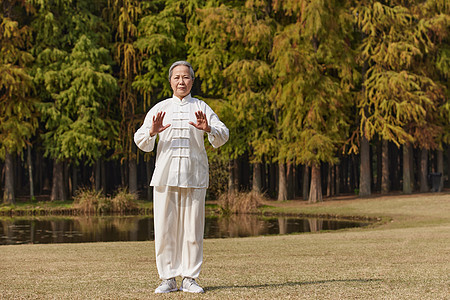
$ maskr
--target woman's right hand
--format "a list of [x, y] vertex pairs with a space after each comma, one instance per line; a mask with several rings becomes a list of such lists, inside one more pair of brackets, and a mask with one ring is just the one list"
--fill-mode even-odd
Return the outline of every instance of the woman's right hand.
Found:
[[152, 137], [157, 134], [163, 131], [168, 128], [172, 124], [168, 124], [164, 126], [163, 125], [163, 121], [165, 114], [165, 112], [158, 112], [155, 117], [154, 115], [153, 117], [151, 130], [150, 128], [150, 136]]

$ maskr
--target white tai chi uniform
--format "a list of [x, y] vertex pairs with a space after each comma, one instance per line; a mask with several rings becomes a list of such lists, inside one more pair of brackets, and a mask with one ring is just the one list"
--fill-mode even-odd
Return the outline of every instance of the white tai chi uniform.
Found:
[[189, 124], [190, 121], [196, 124], [197, 120], [195, 113], [201, 111], [206, 115], [211, 131], [208, 135], [208, 140], [215, 148], [225, 144], [229, 137], [229, 131], [210, 107], [204, 101], [194, 98], [190, 94], [181, 100], [175, 96], [158, 103], [147, 113], [143, 125], [135, 132], [134, 141], [141, 150], [148, 152], [152, 151], [155, 145], [156, 135], [151, 138], [150, 133], [153, 118], [159, 112], [165, 112], [164, 123], [172, 125], [159, 134], [155, 169], [150, 185], [154, 187], [154, 216], [156, 263], [160, 278], [167, 279], [179, 276], [195, 278], [199, 276], [203, 258], [204, 210], [206, 190], [209, 183], [208, 161], [204, 145], [204, 131], [200, 130]]

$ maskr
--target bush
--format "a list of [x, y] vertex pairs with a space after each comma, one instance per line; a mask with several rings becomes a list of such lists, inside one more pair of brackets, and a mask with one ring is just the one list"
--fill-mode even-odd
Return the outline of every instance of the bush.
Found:
[[82, 188], [77, 191], [74, 197], [74, 207], [82, 212], [86, 214], [99, 213], [104, 213], [110, 211], [110, 202], [103, 196], [101, 191], [96, 191], [93, 189]]
[[83, 189], [78, 190], [74, 198], [74, 207], [84, 214], [121, 213], [131, 212], [137, 208], [136, 199], [136, 195], [129, 193], [124, 189], [120, 189], [114, 198], [107, 197], [103, 195], [101, 191], [97, 191], [90, 189], [83, 188]]
[[218, 203], [224, 213], [240, 214], [241, 213], [252, 213], [257, 212], [258, 207], [260, 207], [265, 199], [264, 195], [260, 193], [255, 192], [251, 192], [243, 193], [236, 193], [232, 194], [226, 193], [221, 194], [219, 198]]
[[120, 212], [118, 213], [128, 212], [136, 209], [137, 208], [136, 199], [137, 198], [135, 194], [129, 193], [124, 189], [120, 189], [114, 198], [111, 199], [112, 209], [113, 212]]

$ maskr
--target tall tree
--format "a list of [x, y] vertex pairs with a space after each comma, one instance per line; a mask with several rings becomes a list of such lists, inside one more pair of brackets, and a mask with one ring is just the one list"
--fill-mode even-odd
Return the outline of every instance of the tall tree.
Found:
[[[198, 23], [191, 26], [187, 37], [189, 48], [189, 58], [196, 67], [201, 81], [201, 87], [208, 102], [215, 108], [229, 128], [231, 139], [220, 149], [223, 156], [232, 160], [236, 160], [246, 152], [250, 154], [250, 158], [253, 163], [260, 163], [264, 155], [272, 158], [275, 151], [273, 131], [273, 112], [269, 92], [272, 85], [272, 77], [269, 54], [271, 50], [274, 25], [270, 18], [271, 9], [268, 1], [246, 1], [244, 5], [223, 5], [206, 7], [198, 11]], [[230, 168], [230, 177], [235, 172]], [[229, 189], [237, 189], [231, 185]], [[265, 143], [270, 139], [271, 143]]]
[[[71, 53], [62, 65], [62, 70], [46, 72], [44, 79], [48, 90], [56, 90], [63, 86], [61, 91], [53, 96], [54, 102], [42, 106], [43, 115], [46, 119], [48, 132], [44, 134], [45, 145], [47, 150], [47, 154], [56, 159], [57, 163], [55, 169], [54, 180], [62, 177], [55, 178], [61, 171], [61, 161], [71, 161], [77, 164], [81, 161], [92, 165], [99, 159], [106, 154], [107, 150], [112, 148], [112, 143], [117, 139], [116, 121], [112, 120], [110, 114], [110, 104], [114, 98], [117, 87], [116, 79], [110, 74], [111, 70], [109, 51], [96, 45], [87, 37], [83, 35], [75, 45]], [[64, 197], [64, 192], [58, 194], [58, 198]]]
[[5, 159], [5, 186], [3, 198], [3, 202], [9, 204], [14, 204], [15, 200], [13, 162], [14, 157], [16, 153], [20, 154], [29, 143], [29, 140], [34, 133], [37, 127], [37, 117], [35, 104], [36, 99], [32, 98], [31, 94], [33, 86], [32, 78], [29, 74], [30, 63], [34, 60], [29, 51], [31, 46], [31, 28], [23, 23], [26, 18], [26, 13], [30, 8], [25, 1], [2, 1], [2, 5], [0, 8], [0, 157]]
[[39, 90], [39, 96], [45, 101], [40, 104], [40, 110], [44, 118], [46, 131], [42, 136], [44, 141], [45, 155], [50, 156], [54, 161], [54, 169], [51, 200], [64, 200], [67, 196], [65, 189], [66, 184], [64, 180], [64, 163], [78, 164], [81, 160], [91, 165], [104, 154], [115, 139], [117, 126], [110, 116], [110, 102], [114, 98], [117, 86], [116, 80], [111, 75], [111, 61], [109, 51], [100, 45], [109, 40], [107, 36], [108, 31], [105, 25], [98, 16], [100, 9], [97, 2], [92, 3], [88, 1], [42, 3], [38, 1], [33, 1], [38, 11], [33, 26], [36, 30], [36, 39], [34, 47], [38, 62], [36, 66], [36, 81], [42, 84], [43, 89]]
[[[426, 124], [418, 124], [412, 127], [417, 138], [416, 144], [426, 149], [438, 150], [438, 161], [441, 161], [442, 150], [445, 144], [450, 144], [450, 84], [449, 80], [450, 68], [450, 6], [446, 1], [438, 0], [428, 0], [430, 1], [420, 2], [413, 8], [414, 16], [419, 20], [416, 32], [416, 36], [423, 39], [422, 51], [425, 53], [415, 64], [417, 71], [425, 75], [433, 81], [437, 86], [433, 100], [433, 110], [427, 111]], [[438, 166], [438, 172], [443, 171], [443, 160]]]
[[[196, 10], [205, 1], [201, 0], [178, 1], [176, 0], [160, 0], [158, 1], [146, 1], [142, 3], [142, 16], [139, 20], [138, 25], [138, 37], [133, 45], [138, 51], [134, 54], [138, 56], [138, 73], [132, 85], [133, 89], [139, 93], [137, 106], [133, 108], [133, 121], [129, 122], [129, 130], [134, 131], [141, 121], [149, 108], [164, 98], [172, 95], [172, 91], [168, 79], [168, 71], [171, 64], [178, 60], [186, 60], [187, 54], [186, 40], [189, 24], [195, 22]], [[153, 153], [144, 154], [144, 159], [149, 164], [152, 160]], [[147, 168], [147, 176], [151, 176], [151, 168]], [[134, 156], [133, 150], [128, 154]], [[195, 93], [197, 84], [192, 91]], [[130, 150], [130, 147], [124, 150]]]
[[[183, 7], [177, 6], [181, 2], [173, 1], [162, 1], [146, 2], [143, 14], [146, 14], [139, 21], [138, 30], [139, 36], [134, 45], [141, 52], [142, 58], [142, 67], [132, 86], [141, 93], [144, 101], [142, 102], [143, 114], [150, 107], [165, 97], [172, 95], [168, 77], [168, 71], [171, 64], [177, 60], [182, 60], [186, 59], [187, 51], [185, 40], [187, 32], [186, 24], [182, 17], [188, 17], [184, 14]], [[190, 3], [193, 1], [186, 1]]]
[[289, 22], [276, 34], [272, 54], [276, 76], [275, 87], [271, 95], [276, 100], [280, 115], [279, 127], [282, 132], [282, 137], [279, 148], [279, 158], [289, 161], [296, 161], [311, 167], [311, 181], [309, 199], [310, 203], [322, 201], [322, 194], [320, 168], [322, 162], [333, 164], [337, 162], [337, 150], [342, 144], [347, 135], [348, 123], [349, 93], [352, 86], [353, 67], [349, 41], [351, 37], [350, 18], [346, 2], [336, 1], [273, 1], [274, 8], [279, 12], [291, 17]]
[[141, 17], [142, 17], [144, 2], [135, 0], [113, 0], [109, 2], [109, 6], [107, 11], [109, 22], [114, 30], [114, 48], [113, 52], [115, 61], [119, 67], [118, 73], [116, 74], [120, 88], [119, 101], [120, 118], [119, 135], [119, 140], [120, 144], [116, 146], [116, 153], [120, 158], [122, 162], [128, 162], [128, 186], [131, 193], [137, 193], [137, 163], [136, 148], [133, 141], [133, 135], [135, 131], [137, 123], [141, 121], [136, 119], [136, 111], [138, 104], [138, 93], [132, 86], [136, 76], [139, 74], [139, 67], [141, 59], [140, 51], [137, 50], [134, 44], [138, 37], [138, 29], [137, 25]]
[[[416, 18], [411, 8], [415, 1], [390, 1], [386, 3], [381, 1], [359, 1], [353, 11], [359, 29], [364, 35], [359, 51], [361, 64], [367, 64], [368, 68], [363, 82], [364, 88], [358, 104], [360, 118], [360, 134], [370, 141], [376, 133], [384, 140], [394, 142], [397, 146], [415, 141], [422, 145], [429, 144], [438, 131], [433, 133], [437, 128], [434, 124], [427, 121], [433, 118], [439, 93], [439, 89], [435, 82], [418, 69], [416, 64], [423, 58], [432, 45], [423, 26], [423, 22]], [[419, 136], [426, 136], [422, 142], [418, 142]], [[383, 172], [386, 179], [388, 169], [384, 168]]]

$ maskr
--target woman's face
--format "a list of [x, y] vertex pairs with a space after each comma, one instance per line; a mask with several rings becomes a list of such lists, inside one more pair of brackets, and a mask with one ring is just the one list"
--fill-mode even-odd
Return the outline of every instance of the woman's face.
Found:
[[190, 92], [193, 85], [193, 80], [190, 74], [190, 70], [188, 66], [180, 65], [173, 68], [172, 72], [172, 76], [170, 80], [170, 84], [175, 96], [182, 99], [187, 96]]

